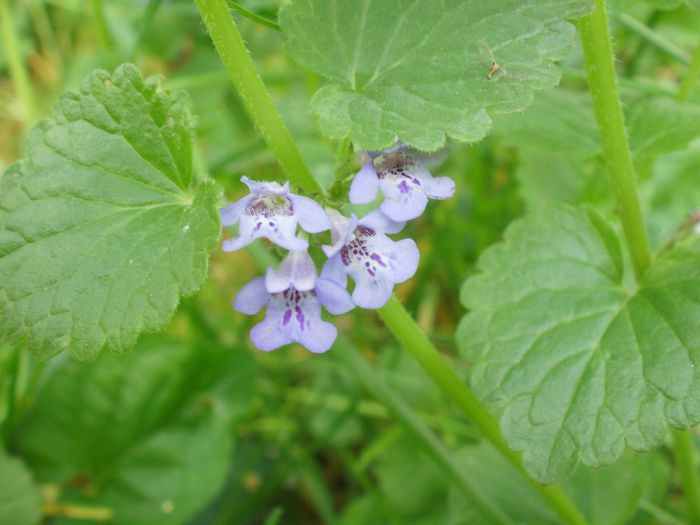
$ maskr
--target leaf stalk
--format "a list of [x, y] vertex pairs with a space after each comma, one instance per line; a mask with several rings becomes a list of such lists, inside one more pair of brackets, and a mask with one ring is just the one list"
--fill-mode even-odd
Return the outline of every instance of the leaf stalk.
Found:
[[639, 281], [652, 262], [651, 250], [638, 192], [637, 177], [630, 150], [618, 88], [606, 1], [596, 0], [593, 13], [581, 19], [578, 26], [585, 57], [588, 80], [593, 99], [595, 112], [602, 139], [604, 156], [607, 163], [612, 186], [617, 196], [620, 216], [636, 277]]

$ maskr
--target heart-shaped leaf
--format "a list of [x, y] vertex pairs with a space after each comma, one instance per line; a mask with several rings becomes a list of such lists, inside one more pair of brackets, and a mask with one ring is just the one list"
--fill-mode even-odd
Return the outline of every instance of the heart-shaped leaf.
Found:
[[637, 288], [628, 284], [618, 237], [598, 215], [578, 209], [564, 207], [539, 210], [508, 229], [505, 242], [486, 251], [479, 263], [482, 273], [468, 280], [463, 287], [463, 303], [471, 310], [461, 323], [458, 339], [465, 356], [474, 363], [470, 382], [481, 397], [499, 412], [504, 435], [514, 449], [523, 451], [526, 467], [541, 481], [551, 481], [571, 470], [579, 460], [590, 467], [615, 462], [627, 447], [644, 451], [662, 442], [670, 426], [686, 427], [700, 422], [700, 375], [696, 364], [700, 359], [700, 238], [692, 238], [659, 257]]
[[559, 72], [553, 63], [567, 52], [575, 40], [574, 27], [564, 20], [584, 15], [593, 5], [587, 0], [392, 0], [296, 0], [281, 10], [280, 19], [289, 51], [296, 60], [329, 81], [315, 96], [313, 104], [324, 132], [332, 138], [350, 137], [360, 148], [378, 150], [393, 144], [397, 139], [423, 150], [432, 151], [444, 145], [447, 136], [462, 141], [478, 141], [489, 131], [494, 115], [519, 111], [528, 106], [535, 91], [559, 84]]
[[0, 180], [0, 339], [21, 340], [36, 352], [47, 356], [66, 350], [80, 357], [94, 356], [103, 349], [124, 350], [134, 345], [140, 332], [159, 330], [169, 321], [182, 295], [195, 293], [207, 275], [208, 253], [218, 238], [217, 192], [212, 184], [193, 175], [191, 152], [191, 117], [184, 97], [164, 91], [157, 82], [143, 82], [134, 65], [119, 67], [112, 76], [102, 71], [95, 72], [85, 82], [80, 92], [64, 96], [50, 120], [42, 122], [31, 132], [25, 160], [10, 168]]

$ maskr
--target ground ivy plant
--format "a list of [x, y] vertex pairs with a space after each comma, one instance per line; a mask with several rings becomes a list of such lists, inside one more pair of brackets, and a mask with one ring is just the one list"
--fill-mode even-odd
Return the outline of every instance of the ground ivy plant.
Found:
[[[198, 291], [208, 277], [211, 253], [247, 250], [263, 264], [258, 275], [232, 296], [232, 320], [265, 312], [250, 329], [251, 346], [267, 352], [296, 343], [315, 354], [352, 353], [339, 316], [357, 308], [373, 312], [451, 404], [476, 427], [480, 444], [471, 443], [452, 458], [438, 438], [361, 358], [340, 356], [429, 453], [430, 464], [455, 482], [448, 501], [465, 523], [553, 523], [624, 523], [653, 478], [629, 451], [646, 452], [671, 440], [680, 470], [689, 521], [700, 521], [700, 488], [690, 428], [700, 423], [700, 269], [700, 238], [695, 221], [672, 223], [674, 230], [651, 240], [640, 182], [661, 155], [689, 150], [700, 133], [698, 103], [687, 100], [699, 82], [700, 67], [692, 65], [680, 90], [661, 96], [618, 85], [607, 0], [290, 0], [273, 21], [227, 0], [195, 0], [197, 12], [250, 119], [281, 168], [284, 179], [237, 177], [249, 191], [228, 200], [202, 163], [193, 135], [197, 123], [187, 93], [167, 87], [167, 79], [147, 78], [131, 63], [89, 74], [78, 91], [66, 93], [28, 135], [23, 157], [0, 177], [0, 347], [23, 348], [51, 364], [29, 418], [17, 427], [12, 402], [7, 433], [20, 432], [16, 447], [43, 485], [70, 482], [75, 499], [117, 510], [92, 516], [120, 523], [183, 523], [215, 496], [225, 480], [233, 443], [228, 429], [246, 409], [240, 386], [251, 363], [213, 370], [205, 359], [221, 350], [206, 321], [196, 317], [212, 345], [195, 348], [148, 338], [168, 325], [182, 300]], [[513, 222], [468, 275], [451, 275], [465, 311], [454, 338], [460, 354], [448, 360], [393, 292], [417, 273], [425, 240], [450, 234], [421, 217], [461, 198], [459, 182], [434, 170], [441, 157], [483, 141], [492, 133], [526, 145], [523, 162], [530, 172], [562, 167], [563, 200], [520, 182], [535, 195], [525, 216]], [[281, 32], [286, 52], [315, 88], [307, 113], [337, 150], [336, 168], [329, 183], [311, 169], [257, 70], [232, 14], [231, 8]], [[23, 462], [0, 451], [0, 485], [12, 488], [0, 496], [0, 523], [37, 523], [43, 497]], [[591, 504], [595, 472], [585, 467], [605, 467], [614, 478], [624, 507]], [[558, 90], [564, 66], [579, 49], [586, 69], [577, 81], [589, 89], [575, 94]], [[582, 204], [583, 166], [592, 162], [596, 179], [607, 176], [600, 205]], [[13, 399], [23, 359], [19, 353], [0, 359], [0, 387]], [[635, 485], [620, 474], [628, 467], [645, 473]], [[498, 475], [513, 480], [506, 494], [498, 488]], [[655, 2], [654, 9], [675, 9], [683, 2]], [[522, 508], [511, 491], [537, 503]], [[51, 509], [52, 499], [44, 494], [42, 507]], [[143, 521], [156, 508], [158, 520]], [[554, 155], [569, 146], [567, 158]], [[464, 471], [482, 472], [476, 480]]]

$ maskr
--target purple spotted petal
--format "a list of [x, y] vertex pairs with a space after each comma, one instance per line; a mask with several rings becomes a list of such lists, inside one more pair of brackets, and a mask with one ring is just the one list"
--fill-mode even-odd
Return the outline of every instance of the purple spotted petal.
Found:
[[326, 309], [330, 313], [334, 315], [341, 315], [348, 312], [354, 308], [354, 304], [350, 296], [345, 287], [332, 280], [320, 278], [316, 282], [315, 290], [319, 301]]
[[295, 214], [298, 218], [300, 226], [306, 231], [310, 233], [319, 233], [331, 228], [331, 222], [321, 206], [311, 199], [306, 197], [290, 194], [290, 198], [294, 206]]
[[411, 220], [417, 218], [424, 212], [428, 202], [428, 198], [425, 193], [421, 180], [416, 177], [409, 178], [397, 177], [386, 177], [381, 181], [381, 185], [385, 198], [380, 207], [381, 211], [393, 220], [398, 222]]
[[351, 203], [356, 204], [366, 204], [372, 202], [376, 197], [379, 187], [379, 181], [373, 164], [371, 161], [364, 164], [362, 168], [355, 176], [350, 187], [349, 198]]
[[265, 285], [265, 279], [261, 277], [252, 280], [239, 291], [234, 300], [233, 305], [236, 310], [244, 314], [253, 315], [257, 314], [270, 300], [270, 295], [267, 291]]
[[314, 288], [316, 280], [316, 269], [312, 260], [306, 251], [291, 251], [281, 264], [278, 269], [268, 268], [265, 280], [265, 285], [269, 293], [280, 293], [292, 287], [300, 291], [308, 291]]
[[397, 222], [391, 219], [382, 212], [378, 210], [374, 210], [358, 221], [361, 224], [367, 226], [375, 230], [383, 233], [392, 234], [399, 233], [405, 226], [405, 222]]

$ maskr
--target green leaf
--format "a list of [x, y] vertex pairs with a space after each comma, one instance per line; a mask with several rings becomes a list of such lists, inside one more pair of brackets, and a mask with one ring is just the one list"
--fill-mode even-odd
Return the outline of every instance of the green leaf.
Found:
[[32, 129], [25, 160], [7, 170], [0, 182], [0, 339], [20, 340], [45, 357], [66, 350], [81, 358], [92, 357], [104, 349], [121, 351], [132, 347], [141, 332], [159, 330], [170, 320], [181, 295], [193, 294], [207, 277], [208, 253], [218, 239], [219, 227], [217, 208], [218, 193], [211, 182], [199, 180], [192, 172], [191, 135], [192, 120], [184, 97], [164, 91], [157, 82], [143, 81], [134, 66], [124, 65], [110, 75], [103, 71], [94, 72], [84, 83], [80, 92], [64, 95], [51, 118]]
[[41, 519], [41, 495], [28, 469], [19, 459], [13, 458], [0, 449], [0, 488], [0, 525], [34, 525], [39, 523]]
[[503, 432], [511, 447], [522, 452], [526, 468], [541, 481], [555, 480], [574, 468], [578, 461], [593, 467], [618, 460], [626, 447], [646, 451], [662, 442], [670, 426], [686, 427], [700, 422], [700, 379], [696, 365], [700, 355], [696, 336], [700, 328], [700, 238], [693, 238], [657, 258], [637, 289], [630, 287], [617, 234], [597, 214], [567, 207], [538, 210], [508, 229], [505, 242], [486, 251], [479, 262], [481, 273], [465, 282], [461, 299], [470, 312], [462, 321], [457, 337], [464, 355], [473, 362], [471, 382], [477, 393], [499, 413]]
[[350, 137], [359, 148], [375, 150], [392, 145], [397, 139], [423, 150], [433, 151], [443, 146], [447, 137], [462, 141], [479, 141], [490, 130], [493, 116], [524, 110], [530, 103], [535, 91], [555, 86], [560, 76], [554, 62], [562, 58], [574, 43], [574, 27], [563, 20], [585, 15], [592, 6], [589, 0], [495, 0], [488, 2], [453, 0], [438, 2], [431, 0], [296, 0], [281, 10], [280, 21], [291, 54], [299, 63], [329, 80], [314, 97], [313, 106], [325, 134], [336, 139]]
[[[455, 459], [463, 470], [468, 473], [473, 479], [477, 480], [483, 496], [512, 519], [514, 523], [545, 525], [557, 525], [559, 522], [542, 500], [537, 492], [509, 462], [490, 445], [483, 443], [478, 445], [465, 447], [457, 452]], [[447, 525], [490, 525], [494, 523], [480, 512], [477, 506], [454, 488], [451, 487], [448, 500], [449, 518]]]
[[594, 469], [589, 467], [579, 466], [574, 475], [566, 484], [567, 490], [573, 497], [578, 507], [586, 516], [590, 525], [625, 525], [636, 514], [641, 498], [648, 494], [657, 482], [668, 482], [668, 476], [663, 476], [663, 464], [659, 465], [662, 461], [656, 453], [642, 456], [628, 453], [616, 464]]
[[124, 357], [107, 354], [88, 364], [64, 358], [53, 370], [40, 392], [38, 400], [22, 426], [19, 444], [41, 481], [72, 488], [62, 496], [67, 501], [113, 509], [115, 524], [134, 525], [183, 523], [206, 504], [219, 490], [227, 474], [232, 445], [231, 414], [240, 411], [236, 405], [248, 402], [252, 391], [251, 380], [254, 376], [250, 355], [242, 351], [217, 352], [217, 360], [201, 354], [207, 350], [148, 340]]
[[631, 147], [636, 160], [647, 158], [652, 158], [686, 148], [690, 142], [700, 136], [700, 106], [696, 104], [680, 102], [667, 97], [645, 97], [631, 99], [627, 101], [629, 109], [627, 113], [627, 126], [629, 130]]

